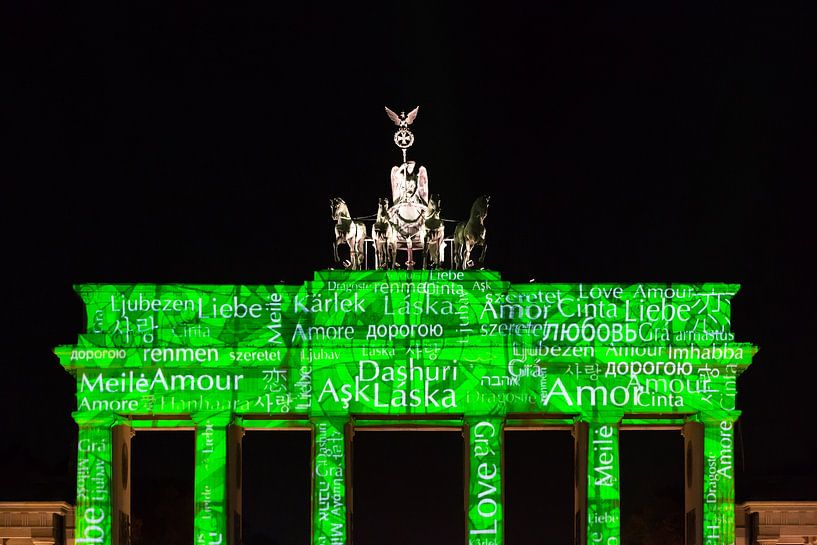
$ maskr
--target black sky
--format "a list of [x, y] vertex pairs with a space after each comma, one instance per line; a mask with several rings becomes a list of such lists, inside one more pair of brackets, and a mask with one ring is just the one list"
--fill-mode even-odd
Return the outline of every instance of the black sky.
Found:
[[49, 351], [54, 345], [73, 342], [81, 329], [81, 310], [70, 285], [83, 282], [300, 283], [329, 264], [330, 234], [327, 198], [342, 195], [355, 216], [374, 213], [377, 198], [387, 193], [389, 168], [399, 160], [383, 105], [399, 111], [421, 105], [410, 156], [428, 168], [431, 192], [442, 194], [445, 217], [463, 218], [476, 195], [492, 194], [488, 219], [489, 265], [511, 281], [568, 282], [737, 282], [743, 286], [732, 311], [737, 338], [761, 346], [752, 368], [740, 379], [739, 496], [756, 499], [814, 499], [817, 438], [813, 347], [815, 335], [814, 239], [816, 16], [814, 3], [630, 3], [597, 7], [571, 4], [382, 3], [370, 6], [304, 3], [218, 7], [191, 2], [147, 6], [143, 3], [67, 4], [19, 1], [1, 7], [3, 122], [11, 139], [3, 169], [5, 270], [12, 304], [4, 316], [3, 395], [1, 466], [20, 468], [0, 485], [0, 499], [63, 498], [72, 489], [72, 382]]

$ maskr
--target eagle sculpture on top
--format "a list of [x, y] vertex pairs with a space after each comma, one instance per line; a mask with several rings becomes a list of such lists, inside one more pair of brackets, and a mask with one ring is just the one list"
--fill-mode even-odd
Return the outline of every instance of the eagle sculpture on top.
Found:
[[393, 111], [386, 107], [385, 106], [385, 110], [389, 118], [401, 129], [405, 129], [412, 124], [417, 115], [419, 110], [419, 105], [407, 115], [403, 111], [399, 116]]

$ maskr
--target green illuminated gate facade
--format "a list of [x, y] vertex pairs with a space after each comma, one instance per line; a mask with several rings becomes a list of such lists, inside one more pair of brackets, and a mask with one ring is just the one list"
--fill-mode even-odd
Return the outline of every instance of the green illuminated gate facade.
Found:
[[55, 349], [63, 366], [76, 377], [79, 432], [76, 543], [125, 545], [129, 538], [130, 494], [130, 441], [135, 429], [163, 427], [195, 430], [194, 545], [232, 544], [241, 542], [241, 439], [245, 429], [303, 428], [312, 431], [312, 544], [319, 545], [350, 543], [348, 494], [351, 484], [346, 462], [355, 428], [443, 427], [461, 429], [467, 444], [466, 542], [470, 545], [503, 544], [503, 431], [524, 426], [572, 428], [576, 455], [576, 543], [614, 545], [620, 543], [619, 431], [631, 427], [680, 428], [685, 436], [687, 543], [709, 545], [734, 543], [733, 425], [737, 418], [736, 379], [750, 363], [756, 348], [736, 341], [730, 326], [731, 300], [740, 286], [724, 284], [509, 284], [494, 271], [321, 271], [302, 285], [237, 286], [211, 285], [82, 285], [75, 287], [87, 307], [87, 330], [74, 345]]

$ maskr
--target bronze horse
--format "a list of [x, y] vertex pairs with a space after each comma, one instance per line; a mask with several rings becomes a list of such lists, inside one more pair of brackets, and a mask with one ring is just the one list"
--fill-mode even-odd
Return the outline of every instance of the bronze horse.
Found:
[[475, 265], [471, 259], [471, 252], [478, 245], [483, 248], [478, 262], [483, 263], [487, 249], [486, 238], [486, 230], [484, 226], [484, 221], [487, 215], [490, 196], [482, 195], [473, 203], [467, 223], [459, 223], [455, 229], [454, 238], [454, 269], [466, 269], [471, 268]]
[[390, 221], [389, 212], [389, 202], [387, 198], [379, 198], [378, 209], [375, 222], [372, 226], [372, 236], [375, 246], [377, 267], [382, 268], [394, 268], [396, 263], [397, 249], [397, 231]]
[[331, 217], [335, 222], [335, 236], [334, 253], [335, 261], [339, 263], [338, 246], [345, 243], [349, 246], [350, 254], [349, 260], [343, 263], [345, 267], [357, 270], [361, 269], [363, 264], [364, 248], [364, 243], [366, 235], [366, 230], [363, 222], [357, 222], [352, 220], [348, 207], [343, 199], [337, 197], [330, 199]]
[[425, 232], [424, 239], [425, 243], [424, 254], [424, 264], [426, 268], [436, 268], [440, 267], [442, 260], [442, 253], [444, 234], [444, 225], [443, 221], [440, 217], [441, 211], [441, 201], [439, 195], [434, 194], [430, 199], [423, 228]]

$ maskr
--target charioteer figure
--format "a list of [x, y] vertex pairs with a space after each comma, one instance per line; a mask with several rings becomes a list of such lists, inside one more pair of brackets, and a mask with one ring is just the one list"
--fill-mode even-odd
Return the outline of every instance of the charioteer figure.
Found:
[[416, 163], [411, 160], [399, 166], [392, 167], [391, 173], [392, 199], [393, 204], [389, 210], [390, 214], [396, 221], [397, 227], [403, 236], [414, 236], [419, 230], [428, 208], [428, 176], [425, 167], [416, 168]]

